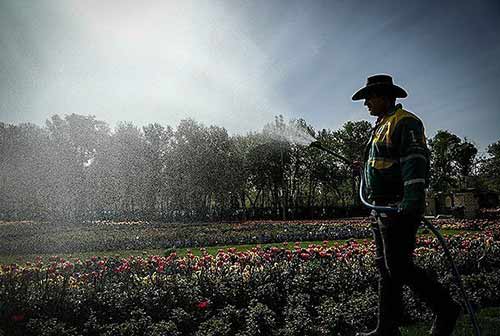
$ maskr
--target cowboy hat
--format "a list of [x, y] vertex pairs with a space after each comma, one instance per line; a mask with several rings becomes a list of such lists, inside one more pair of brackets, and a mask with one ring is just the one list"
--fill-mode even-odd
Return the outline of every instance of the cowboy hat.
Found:
[[398, 98], [403, 98], [407, 97], [407, 92], [400, 87], [393, 84], [392, 76], [384, 74], [379, 74], [368, 77], [367, 81], [366, 86], [360, 89], [352, 96], [352, 100], [357, 100], [366, 99], [371, 93], [375, 93], [379, 95], [383, 95], [386, 94], [393, 97]]

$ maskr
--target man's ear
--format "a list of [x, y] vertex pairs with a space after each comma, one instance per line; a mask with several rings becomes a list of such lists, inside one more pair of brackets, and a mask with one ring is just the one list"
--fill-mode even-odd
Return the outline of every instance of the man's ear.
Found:
[[388, 107], [394, 106], [396, 102], [396, 98], [395, 97], [385, 96], [383, 97], [385, 102]]

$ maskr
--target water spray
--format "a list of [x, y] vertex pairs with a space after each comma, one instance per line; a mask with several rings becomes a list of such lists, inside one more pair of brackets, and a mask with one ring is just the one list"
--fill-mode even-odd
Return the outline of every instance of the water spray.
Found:
[[[462, 280], [452, 256], [449, 250], [445, 240], [439, 231], [432, 224], [429, 220], [424, 217], [423, 216], [422, 221], [427, 228], [435, 235], [444, 251], [448, 261], [450, 263], [455, 282], [458, 286], [474, 329], [474, 333], [476, 336], [480, 336], [480, 330], [473, 310], [463, 285]], [[361, 176], [360, 180], [359, 195], [361, 202], [368, 208], [375, 211], [377, 213], [389, 213], [396, 214], [400, 212], [400, 209], [396, 207], [386, 206], [377, 206], [370, 203], [364, 198], [364, 175], [362, 170], [359, 176]], [[339, 160], [349, 165], [353, 164], [350, 160], [335, 152], [329, 148], [325, 147], [320, 141], [318, 140], [311, 142], [309, 146], [320, 149], [330, 154]]]

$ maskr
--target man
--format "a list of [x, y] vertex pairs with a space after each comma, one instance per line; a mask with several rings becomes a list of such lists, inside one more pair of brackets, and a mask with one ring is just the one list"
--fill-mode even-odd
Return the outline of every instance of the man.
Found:
[[399, 210], [398, 214], [373, 213], [372, 229], [376, 245], [375, 260], [379, 275], [378, 323], [376, 329], [370, 332], [356, 334], [360, 336], [369, 336], [400, 335], [398, 325], [402, 309], [402, 286], [406, 284], [429, 305], [436, 315], [431, 332], [434, 336], [451, 335], [460, 311], [460, 305], [452, 300], [449, 293], [439, 282], [427, 276], [425, 272], [414, 264], [413, 259], [417, 231], [425, 209], [425, 189], [428, 183], [429, 165], [429, 153], [426, 143], [423, 124], [417, 116], [403, 109], [401, 104], [396, 104], [396, 98], [405, 98], [407, 94], [404, 89], [393, 84], [392, 77], [388, 75], [375, 75], [368, 78], [367, 84], [353, 95], [353, 101], [364, 99], [364, 104], [377, 120], [365, 152], [364, 175], [366, 183], [366, 193], [369, 200], [376, 205], [384, 205], [397, 206]]

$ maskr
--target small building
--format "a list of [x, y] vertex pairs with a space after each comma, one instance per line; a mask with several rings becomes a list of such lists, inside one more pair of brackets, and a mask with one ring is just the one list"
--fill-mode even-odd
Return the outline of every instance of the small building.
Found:
[[464, 218], [474, 218], [477, 216], [479, 209], [479, 197], [475, 190], [470, 190], [468, 191], [462, 191], [454, 193], [454, 207], [456, 208], [463, 209], [463, 214]]
[[429, 192], [426, 196], [426, 215], [430, 216], [445, 215], [452, 215], [465, 218], [475, 218], [479, 212], [480, 204], [480, 193], [475, 189], [466, 189], [448, 193], [441, 192], [435, 193]]
[[454, 206], [454, 198], [452, 193], [436, 192], [438, 193], [428, 192], [426, 195], [426, 213], [424, 214], [431, 216], [435, 216], [439, 214], [443, 214], [448, 215], [452, 214]]

